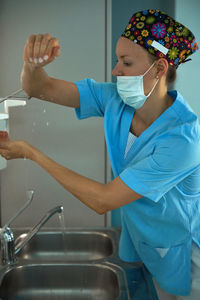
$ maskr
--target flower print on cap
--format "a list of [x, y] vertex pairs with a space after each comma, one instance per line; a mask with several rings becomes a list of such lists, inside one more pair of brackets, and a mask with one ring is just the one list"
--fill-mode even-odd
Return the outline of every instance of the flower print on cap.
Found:
[[152, 35], [153, 37], [154, 35], [157, 39], [159, 38], [163, 38], [166, 34], [166, 28], [165, 24], [157, 23], [153, 25], [151, 29]]
[[162, 57], [166, 58], [169, 64], [177, 68], [180, 64], [185, 62], [191, 59], [187, 58], [198, 50], [197, 42], [194, 35], [187, 27], [176, 21], [165, 13], [158, 10], [149, 9], [135, 13], [131, 18], [122, 36], [127, 38], [133, 41], [146, 49], [150, 53], [158, 57]]

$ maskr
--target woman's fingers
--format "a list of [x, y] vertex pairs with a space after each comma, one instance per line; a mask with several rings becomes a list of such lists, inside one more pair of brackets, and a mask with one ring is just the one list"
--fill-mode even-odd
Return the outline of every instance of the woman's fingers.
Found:
[[39, 60], [40, 54], [41, 43], [43, 39], [43, 35], [40, 34], [36, 36], [33, 49], [33, 60], [35, 64], [37, 64]]
[[8, 134], [8, 132], [6, 131], [0, 131], [0, 139], [9, 139]]
[[55, 38], [51, 38], [51, 40], [49, 42], [48, 46], [46, 50], [46, 54], [48, 58], [51, 58], [49, 59], [55, 58], [54, 53], [54, 49], [60, 49], [60, 47], [58, 43], [58, 40]]
[[8, 146], [10, 142], [8, 134], [8, 132], [4, 131], [0, 131], [0, 155], [4, 158], [8, 160], [10, 159], [9, 153]]
[[20, 158], [24, 158], [31, 159], [32, 157], [33, 152], [33, 148], [31, 145], [24, 141], [10, 141], [8, 134], [8, 132], [4, 131], [0, 131], [0, 155], [6, 159], [7, 160], [15, 159]]
[[12, 159], [11, 158], [9, 154], [9, 151], [8, 150], [4, 150], [0, 149], [0, 154], [4, 159], [8, 160]]
[[8, 134], [8, 132], [4, 131], [0, 131], [0, 148], [6, 149], [8, 144], [10, 141]]
[[30, 159], [32, 154], [31, 149], [32, 149], [30, 145], [23, 141], [12, 141], [14, 142], [8, 141], [4, 143], [0, 140], [0, 155], [6, 159], [9, 160], [11, 159], [24, 158]]
[[55, 57], [60, 55], [60, 47], [57, 39], [50, 36], [50, 34], [46, 33], [47, 34], [30, 35], [26, 42], [26, 44], [24, 50], [24, 60], [36, 66], [43, 66], [51, 62], [55, 59]]
[[45, 57], [47, 54], [47, 50], [49, 43], [51, 39], [50, 33], [49, 35], [48, 33], [44, 35], [42, 40], [41, 43], [40, 50], [39, 61], [37, 62], [41, 63], [45, 61]]
[[26, 42], [24, 50], [24, 60], [28, 62], [33, 62], [33, 53], [35, 40], [36, 36], [34, 35], [30, 35]]
[[60, 56], [60, 46], [57, 46], [53, 48], [52, 56], [55, 58], [56, 57]]

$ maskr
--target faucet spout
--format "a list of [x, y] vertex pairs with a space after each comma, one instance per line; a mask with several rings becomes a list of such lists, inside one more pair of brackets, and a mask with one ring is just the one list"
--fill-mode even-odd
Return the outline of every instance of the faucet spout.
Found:
[[58, 206], [48, 211], [45, 216], [41, 219], [39, 223], [34, 226], [26, 235], [26, 237], [18, 242], [16, 239], [15, 246], [15, 255], [19, 253], [24, 247], [35, 235], [40, 229], [41, 227], [45, 225], [48, 220], [55, 214], [57, 213], [61, 213], [63, 212], [63, 208], [62, 206]]
[[34, 192], [33, 190], [28, 190], [27, 192], [27, 196], [28, 200], [22, 208], [17, 212], [15, 216], [10, 219], [3, 227], [4, 228], [0, 228], [0, 265], [8, 265], [15, 264], [17, 260], [16, 258], [16, 254], [18, 254], [23, 248], [34, 236], [40, 229], [54, 214], [63, 212], [63, 207], [61, 206], [57, 206], [54, 208], [48, 211], [45, 216], [41, 219], [39, 223], [34, 226], [25, 236], [23, 239], [16, 239], [15, 241], [13, 233], [10, 227], [10, 225], [25, 209], [31, 203], [33, 198]]

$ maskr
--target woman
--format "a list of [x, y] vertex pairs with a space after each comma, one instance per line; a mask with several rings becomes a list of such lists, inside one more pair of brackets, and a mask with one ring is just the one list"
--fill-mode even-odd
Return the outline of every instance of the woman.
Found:
[[0, 154], [7, 159], [24, 158], [31, 159], [43, 168], [65, 188], [81, 201], [99, 214], [121, 207], [122, 231], [119, 250], [119, 254], [122, 260], [130, 262], [142, 261], [153, 276], [160, 299], [200, 299], [197, 281], [200, 276], [200, 269], [195, 265], [200, 254], [200, 203], [200, 133], [197, 117], [182, 96], [176, 91], [168, 92], [168, 85], [175, 80], [176, 68], [195, 52], [197, 45], [194, 37], [190, 30], [164, 13], [157, 10], [146, 10], [134, 14], [116, 46], [117, 63], [112, 74], [117, 77], [117, 83], [97, 83], [90, 78], [74, 83], [50, 78], [42, 68], [60, 55], [58, 41], [47, 34], [30, 36], [26, 43], [24, 51], [24, 65], [22, 73], [22, 88], [32, 97], [75, 108], [79, 119], [95, 116], [104, 116], [106, 142], [115, 179], [107, 184], [102, 184], [80, 175], [58, 164], [34, 147], [24, 141], [10, 141], [7, 135], [1, 137], [0, 146]]

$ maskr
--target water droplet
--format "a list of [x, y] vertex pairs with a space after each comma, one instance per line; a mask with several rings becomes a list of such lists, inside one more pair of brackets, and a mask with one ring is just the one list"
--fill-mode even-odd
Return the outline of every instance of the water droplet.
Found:
[[46, 126], [49, 126], [49, 122], [46, 122]]
[[28, 160], [26, 159], [28, 158], [24, 157], [24, 161]]
[[33, 122], [33, 126], [36, 126], [36, 122]]
[[44, 108], [43, 113], [46, 113], [46, 109], [45, 110]]

